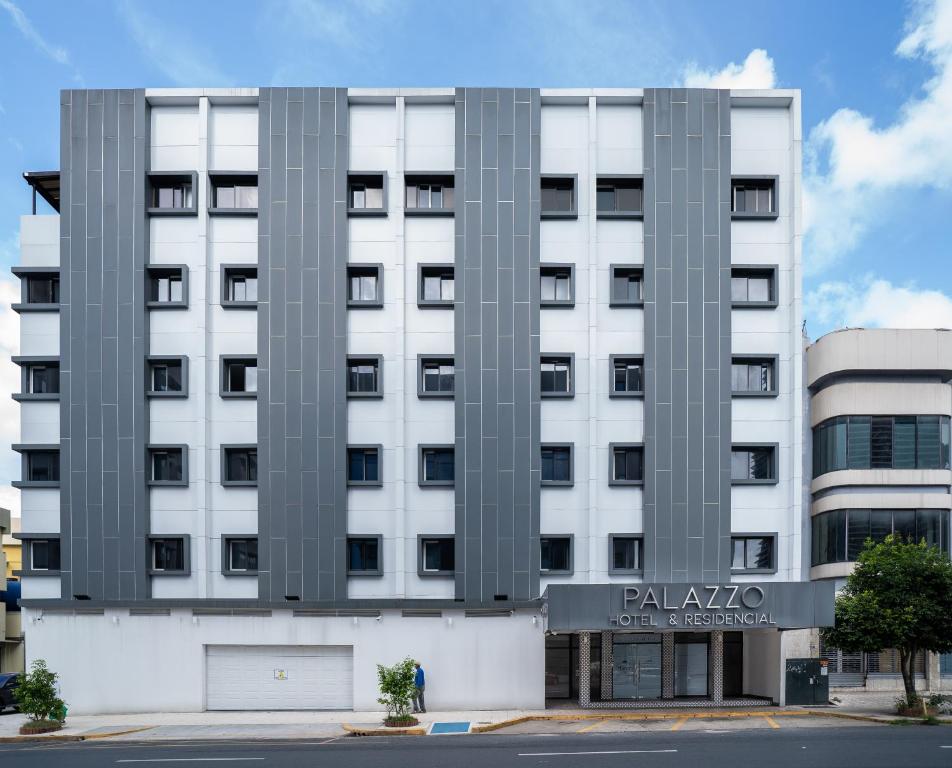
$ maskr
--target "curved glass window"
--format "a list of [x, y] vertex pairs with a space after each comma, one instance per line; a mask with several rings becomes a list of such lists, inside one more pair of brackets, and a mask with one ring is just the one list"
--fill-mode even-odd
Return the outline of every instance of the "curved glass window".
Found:
[[948, 416], [845, 416], [826, 420], [813, 428], [813, 478], [828, 472], [847, 469], [950, 469], [950, 420]]
[[930, 546], [940, 547], [945, 552], [949, 552], [949, 511], [936, 509], [906, 510], [885, 510], [852, 509], [848, 510], [833, 510], [812, 517], [812, 546], [811, 565], [816, 566], [830, 563], [854, 562], [863, 548], [867, 538], [879, 543], [891, 533], [916, 542], [923, 540]]

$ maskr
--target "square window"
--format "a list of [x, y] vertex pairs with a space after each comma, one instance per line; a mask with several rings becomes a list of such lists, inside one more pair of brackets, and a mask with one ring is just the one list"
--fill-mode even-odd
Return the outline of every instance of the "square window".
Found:
[[577, 176], [549, 176], [545, 175], [540, 178], [541, 192], [541, 218], [577, 218], [576, 194]]
[[356, 264], [347, 266], [348, 290], [348, 307], [368, 307], [379, 308], [383, 306], [382, 282], [383, 268], [381, 264]]
[[226, 570], [234, 573], [253, 572], [258, 571], [258, 542], [256, 538], [226, 538], [227, 548]]
[[750, 178], [736, 178], [731, 181], [731, 206], [732, 218], [777, 218], [776, 196], [777, 182], [777, 177], [752, 177]]
[[732, 385], [732, 394], [740, 396], [752, 396], [777, 395], [775, 378], [776, 368], [776, 358], [744, 358], [734, 357], [732, 361], [731, 373]]
[[420, 541], [420, 575], [439, 575], [452, 574], [455, 569], [455, 541], [453, 536], [421, 536]]
[[352, 575], [382, 575], [382, 566], [380, 554], [381, 541], [380, 537], [348, 537], [347, 541], [348, 553], [348, 572]]
[[643, 213], [643, 180], [639, 178], [605, 177], [599, 177], [597, 181], [596, 194], [597, 217], [602, 218], [629, 218], [640, 217]]
[[736, 267], [731, 269], [731, 299], [733, 307], [762, 307], [767, 308], [776, 307], [777, 299], [775, 287], [776, 281], [776, 271], [774, 267], [760, 268], [750, 268]]
[[383, 359], [380, 355], [371, 357], [348, 357], [347, 364], [347, 395], [352, 398], [365, 397], [382, 397], [382, 369]]
[[420, 357], [420, 363], [418, 396], [429, 398], [453, 398], [455, 391], [455, 366], [453, 357]]
[[151, 569], [153, 573], [162, 573], [171, 572], [184, 573], [186, 569], [186, 556], [185, 552], [186, 544], [184, 537], [163, 537], [150, 538], [151, 560]]
[[407, 174], [406, 181], [405, 209], [407, 215], [449, 215], [453, 214], [455, 181], [453, 175]]
[[733, 446], [731, 457], [731, 479], [733, 484], [761, 484], [777, 482], [775, 456], [776, 446]]
[[149, 373], [149, 385], [148, 394], [154, 396], [186, 396], [185, 387], [185, 366], [186, 358], [182, 357], [167, 358], [151, 357], [148, 359]]
[[542, 397], [574, 397], [573, 355], [545, 355], [540, 358], [540, 392]]
[[258, 296], [258, 284], [257, 267], [252, 265], [222, 265], [222, 292], [221, 303], [223, 308], [244, 307], [253, 308], [257, 306]]
[[348, 485], [370, 485], [377, 486], [381, 485], [380, 446], [352, 446], [348, 449]]
[[146, 269], [148, 282], [147, 306], [155, 309], [174, 308], [187, 308], [187, 266], [181, 265], [148, 265]]
[[29, 571], [59, 571], [61, 566], [60, 543], [59, 539], [32, 539], [27, 542], [29, 549]]
[[26, 304], [58, 304], [60, 300], [60, 279], [58, 274], [52, 273], [28, 275], [24, 277], [26, 290], [25, 294]]
[[559, 306], [570, 307], [574, 306], [574, 268], [572, 264], [548, 265], [540, 265], [540, 306], [546, 307], [553, 306]]
[[151, 215], [197, 215], [197, 207], [195, 197], [195, 191], [197, 184], [197, 173], [192, 171], [171, 172], [161, 171], [147, 173], [149, 184], [149, 206], [147, 213]]
[[211, 188], [212, 202], [208, 212], [212, 215], [219, 214], [243, 214], [252, 215], [257, 212], [258, 204], [258, 182], [256, 174], [209, 172], [209, 179]]
[[59, 393], [59, 364], [54, 362], [28, 364], [25, 369], [26, 394], [43, 395], [54, 395]]
[[185, 448], [178, 446], [155, 446], [149, 448], [149, 454], [151, 471], [150, 484], [159, 485], [187, 485], [185, 470]]
[[353, 215], [386, 215], [386, 178], [384, 172], [348, 175], [348, 214]]
[[540, 540], [540, 570], [545, 573], [551, 573], [555, 572], [568, 573], [572, 572], [571, 547], [571, 536], [542, 536]]
[[623, 307], [628, 306], [639, 307], [643, 306], [643, 268], [639, 266], [611, 265], [611, 280], [610, 307]]
[[629, 357], [610, 355], [610, 397], [639, 397], [643, 395], [644, 389], [644, 370], [643, 359], [639, 357]]
[[48, 449], [50, 450], [28, 450], [24, 452], [25, 460], [25, 480], [31, 483], [58, 483], [60, 479], [59, 450]]
[[420, 468], [419, 485], [424, 486], [452, 486], [455, 481], [455, 450], [453, 446], [420, 446]]
[[224, 445], [221, 447], [222, 453], [222, 485], [233, 485], [252, 486], [257, 485], [257, 447], [250, 445], [230, 446]]
[[610, 554], [611, 560], [610, 572], [633, 572], [642, 570], [642, 537], [630, 535], [614, 535], [609, 536], [611, 548]]
[[222, 356], [221, 361], [221, 388], [220, 395], [224, 398], [255, 398], [257, 393], [257, 359], [253, 357], [244, 357]]
[[450, 264], [427, 264], [419, 266], [419, 288], [418, 307], [434, 307], [453, 308], [455, 295], [454, 267]]
[[560, 486], [573, 485], [574, 477], [572, 463], [572, 445], [547, 445], [543, 444], [541, 448], [541, 481], [543, 485]]
[[732, 537], [732, 571], [774, 571], [774, 538], [770, 536], [746, 536], [744, 537]]
[[610, 444], [611, 471], [609, 485], [642, 485], [644, 478], [644, 449], [642, 445], [620, 444]]

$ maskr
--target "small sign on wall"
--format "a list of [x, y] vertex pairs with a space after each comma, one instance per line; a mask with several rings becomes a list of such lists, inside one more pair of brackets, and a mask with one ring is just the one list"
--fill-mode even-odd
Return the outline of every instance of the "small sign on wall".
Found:
[[288, 674], [287, 670], [283, 669], [274, 669], [274, 680], [288, 680]]

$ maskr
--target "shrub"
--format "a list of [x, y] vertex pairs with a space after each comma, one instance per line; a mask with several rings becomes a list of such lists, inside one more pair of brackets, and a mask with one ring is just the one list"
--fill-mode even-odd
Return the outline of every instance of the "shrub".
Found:
[[378, 664], [378, 683], [381, 696], [377, 701], [387, 709], [387, 720], [404, 720], [409, 718], [412, 700], [415, 693], [414, 679], [415, 675], [414, 662], [409, 657], [389, 667]]
[[51, 721], [60, 723], [65, 720], [66, 712], [65, 703], [57, 696], [57, 674], [48, 669], [45, 660], [37, 659], [32, 663], [30, 672], [19, 675], [15, 695], [19, 710], [29, 717], [31, 721]]

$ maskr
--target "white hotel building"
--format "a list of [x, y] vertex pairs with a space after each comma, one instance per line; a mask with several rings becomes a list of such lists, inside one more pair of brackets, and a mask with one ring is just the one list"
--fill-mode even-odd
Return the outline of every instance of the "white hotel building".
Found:
[[44, 657], [59, 674], [71, 712], [377, 708], [376, 665], [411, 656], [424, 663], [430, 708], [539, 708], [561, 697], [590, 707], [787, 701], [784, 659], [818, 656], [815, 627], [832, 622], [833, 582], [811, 581], [801, 326], [800, 92], [679, 89], [264, 89], [63, 91], [60, 170], [25, 176], [57, 212], [22, 220], [21, 393], [24, 622], [28, 660]]

